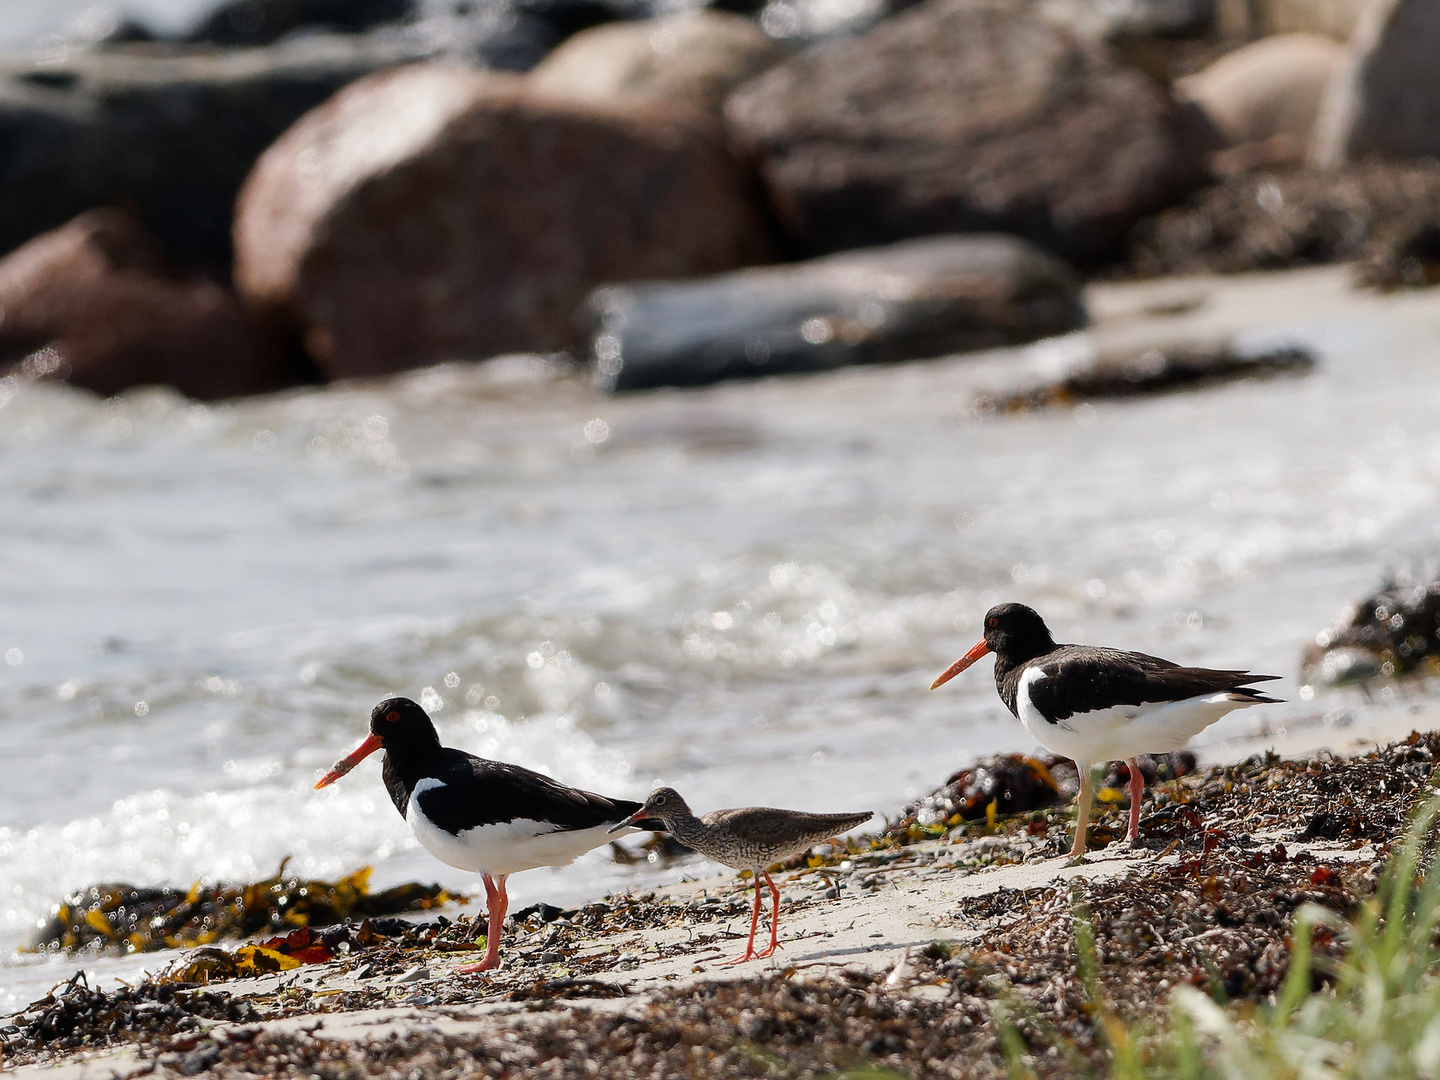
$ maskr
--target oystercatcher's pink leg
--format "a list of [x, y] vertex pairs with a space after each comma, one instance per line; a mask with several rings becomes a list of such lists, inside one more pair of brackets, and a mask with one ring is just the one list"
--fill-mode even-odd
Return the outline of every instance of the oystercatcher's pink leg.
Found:
[[756, 957], [754, 950], [754, 944], [761, 907], [760, 875], [758, 871], [754, 874], [755, 894], [754, 906], [752, 914], [752, 923], [745, 953], [741, 956], [723, 962], [725, 966], [740, 964]]
[[481, 874], [486, 891], [489, 917], [486, 956], [479, 963], [462, 965], [453, 969], [454, 973], [465, 974], [489, 970], [499, 966], [499, 949], [504, 920], [508, 907], [508, 896], [506, 890], [506, 875], [500, 875], [495, 880], [488, 874]]
[[1076, 828], [1073, 845], [1068, 857], [1073, 858], [1081, 857], [1086, 851], [1086, 835], [1093, 794], [1093, 785], [1091, 780], [1089, 763], [1076, 761], [1080, 784], [1078, 799], [1078, 811]]
[[[757, 954], [755, 958], [766, 958], [772, 955], [778, 946], [778, 926], [780, 895], [777, 887], [766, 870], [763, 875], [772, 893], [772, 913], [771, 920], [772, 928], [770, 945], [763, 951]], [[758, 884], [757, 886], [757, 900], [758, 898]]]
[[1144, 779], [1136, 758], [1131, 758], [1126, 761], [1130, 774], [1129, 788], [1130, 792], [1130, 802], [1129, 825], [1126, 839], [1132, 843], [1138, 840], [1138, 829], [1140, 814], [1140, 804], [1144, 786]]

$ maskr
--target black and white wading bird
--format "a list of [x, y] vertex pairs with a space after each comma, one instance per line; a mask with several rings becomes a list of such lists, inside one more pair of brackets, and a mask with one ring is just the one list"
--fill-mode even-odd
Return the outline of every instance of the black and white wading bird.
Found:
[[486, 890], [489, 922], [486, 954], [481, 962], [455, 967], [456, 974], [483, 971], [499, 966], [499, 946], [507, 906], [506, 877], [536, 867], [566, 865], [585, 852], [610, 840], [617, 822], [643, 819], [640, 804], [632, 800], [612, 799], [564, 785], [537, 772], [511, 764], [486, 760], [461, 750], [442, 746], [429, 716], [417, 703], [399, 696], [380, 702], [372, 712], [369, 737], [314, 785], [317, 789], [332, 784], [376, 750], [384, 750], [382, 778], [393, 802], [420, 844], [432, 855], [449, 866], [480, 873]]
[[986, 654], [995, 653], [995, 682], [1002, 701], [1033, 738], [1052, 752], [1074, 759], [1080, 777], [1078, 819], [1071, 857], [1083, 856], [1093, 791], [1090, 774], [1091, 764], [1124, 759], [1130, 774], [1130, 810], [1127, 840], [1137, 840], [1143, 779], [1136, 755], [1168, 753], [1185, 745], [1192, 737], [1236, 708], [1278, 701], [1244, 684], [1279, 678], [1240, 671], [1185, 667], [1145, 654], [1095, 646], [1057, 644], [1039, 614], [1021, 603], [1004, 603], [991, 608], [984, 618], [984, 638], [936, 679], [930, 689], [938, 688]]
[[[778, 946], [779, 893], [766, 867], [809, 849], [814, 844], [862, 824], [873, 816], [872, 812], [825, 814], [761, 807], [752, 807], [718, 810], [696, 817], [676, 790], [664, 786], [652, 792], [643, 805], [611, 831], [642, 822], [652, 829], [658, 821], [680, 843], [725, 866], [752, 870], [755, 892], [752, 922], [745, 953], [727, 963], [735, 964], [771, 956]], [[754, 947], [762, 901], [761, 884], [762, 876], [772, 893], [771, 938], [768, 948], [757, 953]]]

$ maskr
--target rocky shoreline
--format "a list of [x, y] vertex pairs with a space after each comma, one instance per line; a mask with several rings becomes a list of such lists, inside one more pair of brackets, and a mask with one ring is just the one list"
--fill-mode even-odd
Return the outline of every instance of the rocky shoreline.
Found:
[[[489, 0], [423, 9], [407, 0], [231, 0], [167, 41], [125, 20], [75, 27], [0, 65], [0, 377], [62, 380], [104, 395], [156, 383], [206, 401], [514, 353], [566, 353], [591, 365], [597, 389], [610, 392], [916, 359], [1039, 338], [1085, 323], [1078, 285], [1087, 277], [1265, 269], [1362, 259], [1364, 283], [1390, 289], [1440, 281], [1440, 144], [1425, 123], [1440, 96], [1428, 59], [1440, 46], [1440, 24], [1420, 0], [1238, 4], [1147, 0], [1121, 8], [1095, 0], [879, 0], [838, 16], [813, 0], [720, 4], [677, 13], [653, 0]], [[894, 273], [894, 245], [950, 244], [946, 266]], [[747, 284], [764, 280], [786, 296], [783, 312], [745, 298]], [[674, 312], [653, 300], [680, 289], [690, 330], [670, 341]], [[613, 299], [624, 293], [635, 310], [617, 335]], [[991, 258], [998, 234], [1018, 255]], [[937, 303], [955, 288], [969, 303]]]
[[[1104, 1040], [1090, 988], [1077, 972], [1076, 922], [1092, 933], [1104, 1008], [1132, 1022], [1163, 1017], [1172, 988], [1187, 983], [1232, 1001], [1262, 1001], [1278, 987], [1288, 967], [1290, 926], [1297, 907], [1309, 902], [1349, 916], [1369, 894], [1440, 756], [1440, 734], [1415, 734], [1357, 756], [1263, 754], [1158, 783], [1146, 796], [1141, 847], [1119, 845], [1124, 809], [1107, 805], [1091, 833], [1100, 851], [1078, 867], [1052, 857], [1072, 813], [1069, 804], [986, 820], [934, 819], [934, 799], [904, 809], [881, 832], [813, 853], [781, 877], [787, 905], [783, 949], [771, 965], [722, 966], [748, 928], [747, 881], [725, 877], [617, 897], [571, 911], [537, 908], [507, 931], [505, 967], [487, 976], [450, 976], [446, 970], [483, 925], [483, 914], [418, 919], [401, 933], [332, 961], [246, 979], [199, 984], [160, 980], [105, 993], [74, 983], [0, 1023], [6, 1062], [20, 1076], [248, 1075], [369, 1076], [414, 1069], [505, 1075], [815, 1076], [839, 1070], [876, 1067], [912, 1077], [1007, 1076], [1006, 1032], [1015, 1031], [1037, 1076], [1073, 1076], [1104, 1062]], [[1316, 939], [1319, 949], [1336, 956], [1341, 942], [1333, 935]], [[1424, 709], [1410, 718], [1422, 729], [1435, 726]]]

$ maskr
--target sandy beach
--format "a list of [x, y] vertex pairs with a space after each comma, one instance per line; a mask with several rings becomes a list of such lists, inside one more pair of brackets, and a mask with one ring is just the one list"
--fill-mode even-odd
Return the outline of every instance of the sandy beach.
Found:
[[[892, 816], [889, 839], [853, 838], [847, 848], [819, 849], [812, 866], [775, 875], [783, 891], [782, 948], [771, 961], [726, 967], [748, 930], [748, 881], [725, 875], [612, 898], [507, 932], [502, 970], [484, 975], [454, 976], [458, 943], [483, 928], [483, 912], [443, 911], [458, 922], [417, 919], [418, 933], [334, 961], [206, 987], [182, 985], [127, 1032], [114, 996], [71, 1007], [72, 1039], [94, 1043], [60, 1051], [7, 1031], [7, 1061], [16, 1077], [91, 1080], [143, 1075], [397, 1075], [413, 1069], [459, 1075], [618, 1076], [818, 1075], [837, 1069], [880, 1067], [915, 1076], [1005, 1076], [997, 1007], [1020, 1023], [1040, 1075], [1075, 1076], [1075, 1062], [1045, 1047], [1058, 1030], [1082, 1059], [1100, 1062], [1093, 1017], [1075, 972], [1074, 918], [1080, 904], [1090, 911], [1108, 1006], [1128, 1018], [1162, 1015], [1170, 988], [1183, 981], [1219, 989], [1230, 999], [1263, 999], [1283, 978], [1290, 918], [1306, 900], [1346, 914], [1373, 888], [1381, 862], [1440, 753], [1440, 735], [1405, 735], [1440, 727], [1440, 709], [1417, 705], [1400, 716], [1364, 711], [1344, 729], [1323, 726], [1226, 747], [1235, 754], [1147, 794], [1141, 846], [1107, 842], [1122, 829], [1123, 809], [1105, 808], [1091, 833], [1107, 845], [1077, 866], [1053, 855], [1074, 811], [1068, 806], [944, 829], [934, 839], [900, 840]], [[238, 1022], [189, 1013], [186, 999], [226, 1002]], [[54, 999], [8, 1021], [23, 1028], [56, 1007]]]

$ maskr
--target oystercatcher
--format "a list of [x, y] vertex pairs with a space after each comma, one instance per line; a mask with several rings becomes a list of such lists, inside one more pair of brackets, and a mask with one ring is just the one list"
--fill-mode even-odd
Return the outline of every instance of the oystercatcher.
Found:
[[1039, 614], [1021, 603], [1004, 603], [991, 608], [984, 618], [984, 638], [936, 679], [930, 689], [936, 689], [988, 653], [996, 654], [994, 674], [1000, 698], [1041, 746], [1075, 760], [1080, 780], [1078, 820], [1071, 857], [1083, 856], [1092, 794], [1090, 764], [1125, 759], [1130, 773], [1130, 813], [1127, 840], [1138, 839], [1139, 810], [1144, 781], [1135, 756], [1172, 752], [1230, 711], [1251, 705], [1278, 701], [1244, 684], [1280, 678], [1241, 671], [1184, 667], [1146, 654], [1085, 645], [1057, 645]]
[[420, 844], [437, 859], [453, 867], [480, 873], [486, 890], [489, 921], [486, 954], [482, 962], [455, 967], [457, 974], [483, 971], [499, 966], [499, 944], [508, 902], [506, 879], [510, 874], [542, 866], [561, 866], [608, 840], [615, 822], [644, 819], [639, 802], [609, 798], [567, 786], [522, 766], [486, 760], [458, 749], [442, 747], [429, 715], [414, 701], [398, 696], [380, 702], [372, 711], [369, 736], [316, 783], [317, 790], [338, 780], [374, 751], [384, 749], [382, 778], [392, 800]]
[[[734, 964], [771, 956], [778, 946], [779, 891], [765, 868], [808, 849], [811, 845], [870, 820], [872, 812], [821, 814], [772, 808], [753, 807], [719, 810], [697, 817], [674, 789], [662, 786], [651, 793], [637, 811], [610, 831], [643, 821], [660, 822], [676, 840], [715, 861], [735, 869], [752, 869], [755, 891], [752, 923], [745, 953], [727, 963]], [[761, 885], [762, 876], [772, 893], [771, 940], [768, 948], [758, 954], [753, 948], [762, 904]]]

